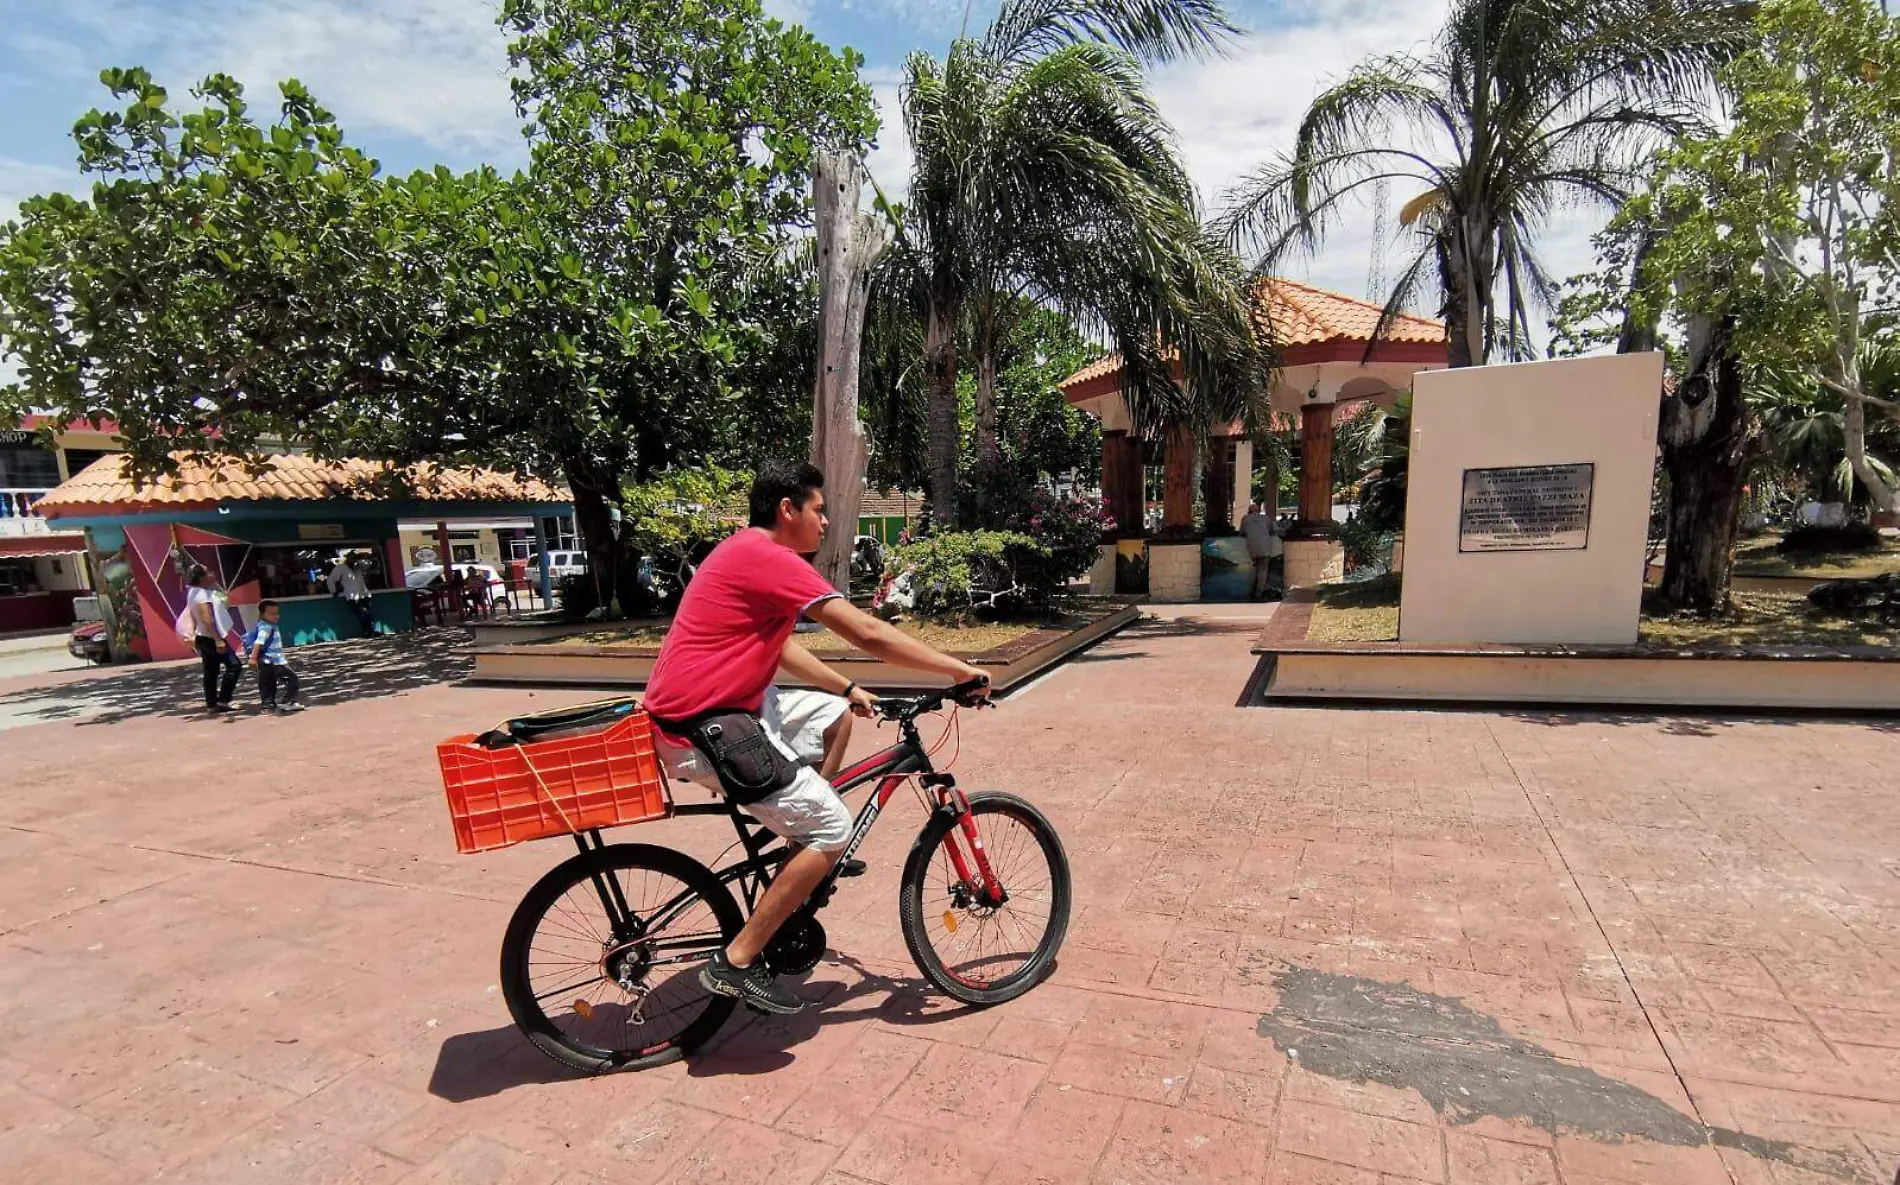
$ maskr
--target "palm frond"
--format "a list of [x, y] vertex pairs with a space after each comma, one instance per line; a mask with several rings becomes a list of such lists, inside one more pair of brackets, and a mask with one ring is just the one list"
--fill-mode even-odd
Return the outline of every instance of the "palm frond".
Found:
[[999, 62], [1019, 64], [1064, 47], [1087, 42], [1111, 44], [1147, 62], [1163, 62], [1185, 57], [1202, 57], [1216, 52], [1240, 31], [1228, 19], [1220, 0], [1006, 0], [982, 41], [985, 52]]

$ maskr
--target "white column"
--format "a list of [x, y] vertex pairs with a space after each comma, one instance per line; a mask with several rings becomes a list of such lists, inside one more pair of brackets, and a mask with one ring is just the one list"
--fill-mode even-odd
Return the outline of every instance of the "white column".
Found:
[[1250, 439], [1243, 438], [1235, 441], [1234, 458], [1234, 478], [1232, 486], [1234, 501], [1234, 509], [1231, 521], [1237, 528], [1247, 511], [1247, 507], [1253, 500], [1252, 489], [1253, 445]]

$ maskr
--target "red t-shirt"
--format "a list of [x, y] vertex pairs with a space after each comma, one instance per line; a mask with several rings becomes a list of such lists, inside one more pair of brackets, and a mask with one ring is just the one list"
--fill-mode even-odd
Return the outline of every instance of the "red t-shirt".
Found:
[[722, 706], [758, 711], [779, 664], [783, 647], [805, 609], [839, 593], [807, 561], [760, 529], [748, 527], [719, 544], [698, 569], [686, 591], [651, 674], [644, 702], [651, 714], [677, 721]]

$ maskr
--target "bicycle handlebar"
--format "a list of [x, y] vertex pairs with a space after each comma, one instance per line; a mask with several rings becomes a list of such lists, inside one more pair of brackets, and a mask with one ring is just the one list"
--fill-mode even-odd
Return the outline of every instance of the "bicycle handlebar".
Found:
[[964, 707], [979, 707], [989, 702], [975, 694], [989, 686], [991, 680], [986, 676], [979, 677], [947, 688], [935, 690], [913, 697], [881, 697], [876, 706], [879, 714], [883, 719], [900, 722], [913, 721], [919, 716], [939, 710], [948, 701]]

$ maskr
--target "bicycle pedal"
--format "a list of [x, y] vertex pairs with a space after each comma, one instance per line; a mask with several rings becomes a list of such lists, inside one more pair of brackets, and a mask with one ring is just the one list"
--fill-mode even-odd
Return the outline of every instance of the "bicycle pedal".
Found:
[[867, 870], [867, 865], [863, 860], [853, 858], [841, 861], [838, 871], [838, 878], [850, 878], [862, 876]]

